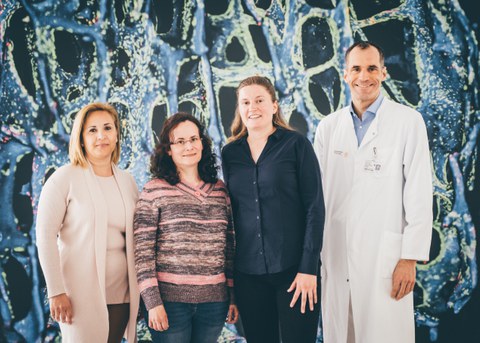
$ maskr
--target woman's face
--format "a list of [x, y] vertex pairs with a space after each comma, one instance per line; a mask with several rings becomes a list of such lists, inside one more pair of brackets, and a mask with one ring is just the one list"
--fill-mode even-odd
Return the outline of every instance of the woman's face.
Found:
[[278, 103], [273, 100], [266, 88], [260, 85], [254, 85], [256, 84], [247, 86], [241, 88], [238, 93], [238, 109], [243, 123], [246, 127], [248, 131], [257, 130], [267, 130], [273, 128], [273, 114], [277, 112], [278, 108]]
[[116, 144], [118, 140], [117, 136], [117, 132], [112, 115], [106, 111], [94, 111], [89, 113], [83, 128], [82, 135], [86, 158], [93, 163], [103, 163], [107, 161], [111, 161], [112, 154], [116, 147]]
[[179, 171], [186, 169], [186, 168], [197, 167], [202, 155], [203, 146], [198, 127], [192, 121], [184, 121], [179, 124], [171, 131], [170, 138], [170, 148], [169, 155], [171, 156], [174, 163]]

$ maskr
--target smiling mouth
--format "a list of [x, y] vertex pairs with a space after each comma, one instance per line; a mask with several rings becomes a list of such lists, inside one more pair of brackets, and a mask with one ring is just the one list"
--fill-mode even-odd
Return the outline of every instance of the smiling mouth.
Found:
[[257, 114], [251, 114], [253, 115], [249, 115], [248, 118], [249, 119], [256, 119], [261, 117], [261, 115]]
[[368, 88], [374, 85], [372, 84], [356, 84], [357, 87], [362, 88]]

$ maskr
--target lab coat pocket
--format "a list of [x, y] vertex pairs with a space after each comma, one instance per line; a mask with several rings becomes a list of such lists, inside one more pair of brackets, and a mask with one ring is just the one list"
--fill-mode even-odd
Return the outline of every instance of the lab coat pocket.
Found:
[[403, 235], [398, 233], [390, 232], [386, 231], [383, 235], [382, 245], [381, 252], [381, 273], [383, 278], [392, 278], [393, 273], [396, 266], [400, 258], [401, 254], [402, 243]]

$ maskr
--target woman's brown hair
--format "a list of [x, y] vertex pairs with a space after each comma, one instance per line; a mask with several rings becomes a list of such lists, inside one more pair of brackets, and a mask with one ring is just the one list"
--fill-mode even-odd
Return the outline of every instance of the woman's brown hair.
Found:
[[216, 156], [212, 150], [212, 142], [206, 131], [205, 127], [199, 120], [189, 113], [178, 112], [167, 119], [163, 125], [155, 151], [151, 158], [150, 171], [153, 176], [157, 178], [166, 180], [170, 185], [174, 185], [180, 182], [179, 174], [176, 166], [172, 158], [169, 153], [171, 149], [171, 136], [172, 132], [180, 123], [189, 121], [196, 125], [198, 129], [203, 148], [201, 159], [198, 164], [198, 170], [200, 178], [207, 183], [216, 183], [218, 179], [217, 175], [218, 167], [216, 164]]

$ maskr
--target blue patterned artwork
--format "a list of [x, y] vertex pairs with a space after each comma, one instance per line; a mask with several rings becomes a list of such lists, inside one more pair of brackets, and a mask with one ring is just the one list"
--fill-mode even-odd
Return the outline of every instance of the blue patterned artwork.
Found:
[[[459, 342], [473, 342], [479, 334], [479, 324], [473, 325], [479, 307], [476, 225], [480, 218], [479, 158], [480, 104], [479, 90], [478, 15], [465, 10], [464, 3], [457, 0], [181, 0], [3, 0], [0, 4], [0, 284], [0, 342], [60, 342], [58, 329], [49, 319], [43, 279], [35, 247], [35, 221], [37, 205], [43, 182], [58, 167], [68, 162], [68, 141], [74, 115], [84, 105], [96, 100], [112, 102], [120, 114], [122, 130], [122, 150], [120, 166], [133, 174], [140, 189], [148, 179], [149, 158], [165, 118], [180, 110], [192, 113], [205, 123], [218, 151], [226, 141], [235, 108], [235, 88], [241, 79], [254, 74], [266, 75], [274, 81], [283, 113], [291, 125], [311, 139], [319, 120], [348, 103], [350, 95], [343, 81], [343, 53], [354, 40], [369, 39], [385, 48], [388, 76], [383, 89], [386, 95], [419, 111], [427, 124], [434, 170], [434, 220], [430, 262], [418, 265], [415, 293], [415, 313], [418, 342], [447, 342], [448, 332], [454, 332]], [[222, 341], [244, 341], [234, 326], [227, 326], [222, 334]], [[144, 323], [139, 323], [140, 339], [149, 341]], [[465, 318], [462, 325], [452, 325], [458, 317]], [[322, 342], [320, 327], [318, 342]]]

